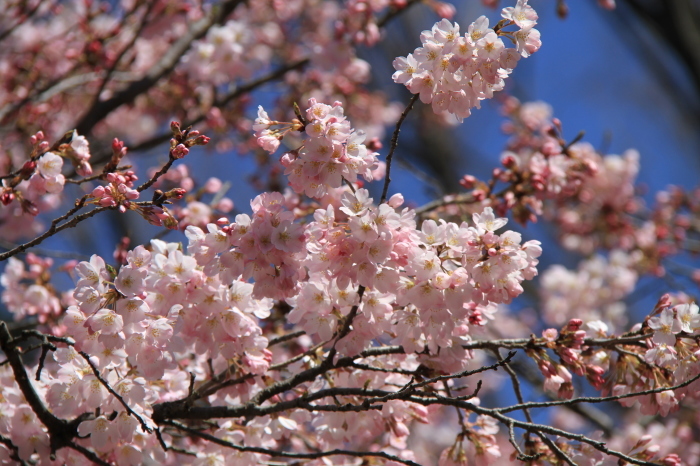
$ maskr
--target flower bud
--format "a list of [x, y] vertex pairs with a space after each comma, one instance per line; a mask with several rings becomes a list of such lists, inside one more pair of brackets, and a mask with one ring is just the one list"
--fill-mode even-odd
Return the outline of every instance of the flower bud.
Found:
[[476, 181], [477, 181], [475, 177], [471, 175], [464, 175], [460, 181], [459, 182], [460, 185], [466, 189], [472, 189], [476, 183]]
[[178, 144], [177, 146], [172, 149], [171, 154], [172, 158], [175, 159], [181, 159], [185, 157], [189, 152], [189, 149], [183, 144]]
[[211, 140], [209, 137], [202, 135], [200, 135], [194, 140], [193, 145], [207, 145], [210, 141]]
[[89, 162], [85, 161], [80, 161], [80, 162], [76, 168], [76, 172], [81, 176], [86, 177], [92, 175], [93, 171], [91, 166]]
[[15, 198], [15, 195], [13, 190], [9, 188], [5, 188], [7, 189], [0, 195], [0, 201], [3, 205], [7, 205], [11, 203]]
[[185, 189], [181, 188], [174, 188], [165, 193], [165, 197], [169, 199], [182, 199], [187, 192]]
[[28, 179], [34, 172], [36, 170], [37, 164], [35, 161], [29, 161], [25, 162], [19, 172], [19, 176], [23, 179]]
[[230, 212], [232, 209], [233, 211], [234, 203], [230, 198], [224, 197], [219, 201], [215, 207], [218, 210], [225, 213]]

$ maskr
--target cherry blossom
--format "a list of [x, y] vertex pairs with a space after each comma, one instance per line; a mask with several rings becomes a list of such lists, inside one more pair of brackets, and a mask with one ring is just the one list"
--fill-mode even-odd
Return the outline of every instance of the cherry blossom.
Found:
[[[404, 144], [404, 121], [415, 103], [462, 120], [503, 87], [518, 63], [542, 46], [535, 10], [525, 0], [503, 7], [498, 23], [482, 15], [465, 28], [451, 21], [455, 7], [439, 1], [364, 0], [324, 1], [121, 2], [117, 5], [51, 1], [10, 4], [0, 24], [6, 47], [0, 53], [0, 68], [8, 72], [6, 88], [0, 89], [0, 120], [4, 125], [0, 218], [2, 303], [17, 322], [0, 322], [0, 459], [3, 463], [60, 464], [258, 464], [262, 463], [448, 465], [536, 462], [551, 464], [697, 464], [700, 446], [695, 437], [700, 374], [700, 313], [692, 297], [678, 291], [662, 295], [655, 304], [635, 299], [645, 281], [671, 273], [698, 281], [689, 257], [698, 229], [698, 192], [669, 187], [647, 207], [634, 185], [641, 161], [637, 150], [605, 155], [579, 137], [569, 141], [548, 103], [501, 99], [509, 140], [489, 180], [456, 173], [464, 190], [416, 207], [409, 193], [389, 193], [391, 169]], [[409, 9], [427, 6], [443, 18], [420, 34], [421, 47], [394, 61], [394, 80], [415, 95], [405, 109], [367, 86], [375, 70], [358, 56], [357, 46], [373, 47], [385, 39], [384, 25]], [[256, 153], [255, 194], [249, 205], [233, 203], [225, 173], [200, 179], [198, 145], [212, 150]], [[84, 256], [51, 250], [52, 239], [79, 225], [108, 247]], [[134, 211], [152, 225], [178, 231], [142, 228], [141, 218], [120, 216], [127, 227], [110, 240], [99, 222], [107, 210]], [[555, 255], [554, 236], [569, 250], [584, 254], [578, 265], [550, 265], [538, 278], [542, 254]], [[612, 403], [624, 428], [612, 428], [590, 400]], [[543, 232], [525, 226], [539, 220], [550, 223], [553, 236], [543, 243], [531, 237]], [[142, 166], [144, 148], [154, 148], [153, 167]], [[606, 431], [598, 435], [576, 415]], [[393, 125], [393, 138], [381, 139]]]

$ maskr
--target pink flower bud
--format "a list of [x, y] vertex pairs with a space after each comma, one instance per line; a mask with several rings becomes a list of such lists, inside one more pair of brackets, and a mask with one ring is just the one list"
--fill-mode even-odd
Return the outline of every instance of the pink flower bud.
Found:
[[462, 178], [459, 182], [460, 185], [466, 189], [472, 189], [476, 183], [476, 181], [477, 181], [475, 177], [471, 175], [466, 175], [462, 177]]
[[45, 136], [44, 135], [43, 131], [38, 131], [38, 132], [31, 136], [30, 140], [33, 146], [34, 145], [43, 140]]
[[220, 200], [216, 206], [216, 209], [222, 212], [227, 213], [234, 209], [234, 202], [229, 198], [225, 197]]
[[181, 159], [185, 157], [189, 152], [189, 149], [183, 144], [179, 144], [174, 148], [172, 149], [171, 154], [174, 159]]
[[170, 191], [173, 193], [173, 197], [177, 199], [181, 199], [187, 192], [184, 188], [175, 188]]
[[208, 137], [203, 135], [199, 135], [194, 141], [194, 145], [207, 145], [210, 141], [211, 139]]
[[571, 319], [567, 325], [567, 330], [570, 331], [574, 332], [578, 330], [582, 324], [583, 323], [581, 319]]
[[124, 147], [124, 142], [119, 140], [118, 138], [114, 138], [112, 142], [112, 149], [114, 153], [119, 153]]
[[501, 161], [501, 162], [505, 168], [511, 169], [517, 165], [516, 158], [511, 155], [506, 155]]
[[206, 182], [204, 186], [204, 190], [209, 193], [214, 193], [218, 192], [221, 188], [223, 184], [220, 179], [215, 177], [210, 177]]
[[681, 466], [682, 462], [680, 458], [677, 454], [673, 453], [668, 455], [661, 460], [661, 463], [665, 466]]
[[34, 172], [36, 170], [37, 164], [35, 161], [29, 161], [25, 162], [19, 172], [19, 176], [24, 179], [28, 179]]
[[15, 198], [15, 194], [12, 190], [8, 188], [7, 190], [0, 195], [0, 201], [3, 205], [7, 205], [11, 203]]
[[76, 168], [76, 172], [81, 176], [87, 177], [88, 176], [92, 175], [93, 171], [91, 166], [89, 162], [85, 161], [80, 161], [80, 162]]
[[368, 150], [373, 151], [378, 151], [382, 149], [383, 145], [379, 139], [380, 138], [374, 137], [367, 142], [366, 146]]
[[456, 12], [456, 8], [452, 4], [444, 2], [437, 1], [431, 4], [433, 9], [437, 15], [443, 18], [449, 19], [453, 18]]

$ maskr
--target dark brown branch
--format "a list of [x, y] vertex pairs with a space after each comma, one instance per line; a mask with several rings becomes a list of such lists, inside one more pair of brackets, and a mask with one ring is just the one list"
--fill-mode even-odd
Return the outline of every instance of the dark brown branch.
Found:
[[16, 28], [22, 25], [34, 15], [45, 0], [39, 0], [34, 7], [27, 12], [22, 14], [22, 19], [4, 31], [0, 32], [0, 42], [6, 38], [16, 30]]
[[[339, 387], [318, 391], [295, 399], [277, 403], [269, 406], [260, 406], [263, 402], [279, 394], [292, 389], [305, 382], [313, 381], [316, 377], [333, 369], [351, 367], [358, 356], [340, 358], [335, 364], [329, 363], [333, 359], [326, 358], [319, 366], [306, 370], [291, 377], [271, 385], [261, 391], [262, 395], [254, 397], [248, 404], [239, 406], [190, 407], [186, 399], [153, 405], [153, 420], [159, 424], [168, 419], [205, 419], [235, 417], [258, 417], [298, 408], [310, 410], [361, 411], [370, 408], [373, 403], [385, 402], [391, 399], [404, 399], [409, 393], [414, 393], [418, 396], [432, 396], [431, 394], [417, 393], [416, 390], [432, 383], [470, 376], [490, 370], [494, 370], [511, 360], [515, 353], [511, 352], [506, 358], [491, 365], [472, 370], [467, 370], [454, 374], [437, 376], [420, 382], [408, 385], [398, 392], [391, 392], [380, 390], [370, 390], [359, 388], [345, 388]], [[364, 401], [361, 405], [330, 406], [326, 407], [309, 404], [313, 401], [330, 396], [360, 396], [375, 397]]]
[[271, 339], [268, 343], [268, 348], [306, 334], [306, 332], [302, 330], [292, 332], [288, 334], [279, 336]]
[[538, 408], [545, 408], [553, 406], [557, 406], [581, 403], [600, 403], [653, 394], [670, 390], [673, 391], [687, 386], [700, 379], [700, 374], [697, 375], [686, 381], [677, 385], [668, 387], [661, 387], [627, 394], [603, 397], [579, 397], [566, 400], [543, 402], [532, 402], [524, 403], [502, 408], [495, 408], [495, 411], [506, 413], [523, 409]]
[[159, 171], [155, 173], [152, 177], [141, 185], [136, 189], [139, 193], [147, 189], [155, 183], [159, 178], [165, 174], [174, 163], [176, 159], [170, 155], [168, 160]]
[[315, 459], [332, 456], [347, 456], [363, 458], [368, 457], [382, 458], [386, 460], [404, 464], [408, 466], [422, 466], [410, 460], [405, 460], [393, 455], [382, 452], [363, 452], [335, 449], [336, 450], [312, 453], [294, 453], [274, 450], [258, 447], [250, 447], [237, 445], [210, 434], [186, 426], [172, 421], [168, 421], [164, 423], [195, 436], [205, 439], [213, 443], [239, 451], [257, 453], [274, 457], [301, 459]]
[[67, 421], [59, 418], [49, 411], [39, 396], [29, 378], [14, 340], [4, 322], [0, 322], [0, 348], [5, 354], [13, 372], [15, 380], [28, 404], [37, 417], [47, 428], [50, 441], [50, 450], [54, 452], [64, 447], [71, 447], [73, 438], [78, 435], [78, 426], [85, 418], [84, 414], [71, 421]]
[[563, 461], [570, 466], [577, 466], [575, 462], [560, 448], [556, 444], [555, 442], [545, 435], [539, 432], [538, 431], [538, 435], [542, 440], [550, 449], [553, 453]]
[[497, 420], [508, 427], [518, 428], [530, 431], [530, 432], [548, 434], [558, 436], [590, 445], [597, 450], [608, 455], [616, 457], [633, 464], [648, 466], [659, 466], [655, 463], [644, 461], [633, 458], [618, 451], [607, 448], [605, 442], [591, 439], [581, 434], [576, 434], [550, 426], [522, 421], [507, 417], [500, 413], [498, 409], [485, 408], [465, 401], [456, 400], [445, 397], [435, 395], [430, 398], [424, 398], [412, 396], [404, 400], [424, 405], [439, 404], [449, 406], [457, 406], [471, 411], [477, 414], [488, 416]]
[[[585, 418], [602, 431], [606, 437], [611, 436], [614, 426], [614, 421], [608, 414], [592, 405], [580, 403], [578, 404], [568, 404], [563, 407]], [[542, 378], [538, 376], [539, 370], [533, 368], [523, 364], [524, 365], [516, 365], [512, 367], [520, 377], [530, 384], [532, 388], [542, 393], [543, 382]], [[544, 393], [544, 395], [551, 399], [555, 399], [551, 395]]]
[[142, 417], [137, 414], [126, 402], [121, 395], [118, 394], [111, 386], [100, 374], [98, 369], [90, 359], [90, 355], [89, 355], [83, 351], [78, 352], [88, 364], [92, 370], [93, 373], [100, 383], [123, 405], [127, 412], [138, 420], [144, 432], [151, 433], [152, 429], [147, 424]]
[[[156, 4], [156, 2], [149, 2], [146, 7], [142, 19], [133, 36], [113, 60], [112, 65], [107, 70], [98, 90], [95, 92], [92, 106], [98, 105], [100, 96], [106, 87], [109, 81], [125, 54], [132, 49], [136, 42], [147, 25], [149, 16]], [[134, 7], [134, 12], [140, 5], [136, 4]]]
[[177, 447], [171, 446], [173, 445], [168, 446], [162, 436], [162, 434], [159, 428], [155, 428], [155, 433], [159, 443], [164, 451], [173, 451], [177, 453], [184, 454], [190, 456], [197, 456], [196, 452], [192, 452]]
[[389, 151], [386, 158], [386, 171], [384, 184], [380, 203], [384, 203], [387, 199], [389, 185], [391, 181], [390, 175], [393, 156], [398, 144], [398, 140], [401, 126], [415, 103], [418, 99], [419, 95], [415, 93], [412, 97], [407, 106], [402, 113], [396, 125], [391, 141]]
[[134, 82], [107, 100], [96, 102], [86, 113], [75, 126], [79, 134], [88, 135], [96, 124], [103, 120], [107, 115], [120, 106], [131, 103], [140, 95], [146, 92], [164, 77], [171, 73], [179, 62], [181, 58], [189, 49], [194, 42], [204, 36], [213, 25], [222, 23], [235, 8], [245, 0], [228, 0], [217, 7], [213, 8], [211, 13], [193, 24], [187, 34], [176, 40], [164, 54], [160, 61], [149, 69], [147, 73], [139, 80]]
[[[80, 184], [100, 179], [104, 179], [107, 174], [103, 172], [96, 174], [90, 176], [78, 179], [66, 179], [65, 182], [67, 184]], [[123, 171], [132, 168], [131, 164], [125, 166], [117, 167], [114, 171]]]
[[[464, 349], [496, 349], [500, 348], [505, 349], [523, 349], [540, 347], [546, 349], [548, 341], [543, 339], [523, 338], [518, 339], [482, 340], [473, 341], [466, 344], [462, 345]], [[586, 338], [583, 343], [584, 346], [595, 347], [613, 347], [616, 345], [631, 345], [645, 347], [643, 341], [649, 338], [651, 335], [639, 334], [605, 338]]]
[[66, 446], [80, 453], [88, 459], [94, 463], [103, 466], [113, 466], [108, 462], [103, 460], [93, 451], [86, 448], [79, 444], [72, 442]]
[[74, 227], [83, 220], [93, 216], [100, 212], [111, 209], [108, 207], [99, 207], [89, 212], [79, 215], [59, 226], [59, 223], [67, 219], [82, 208], [87, 200], [88, 195], [84, 195], [81, 199], [77, 200], [74, 206], [65, 214], [53, 220], [50, 227], [42, 234], [33, 239], [10, 250], [0, 254], [0, 262], [22, 252], [31, 247], [39, 244], [52, 235], [61, 231], [64, 229]]
[[542, 455], [540, 453], [533, 455], [528, 455], [522, 450], [515, 437], [515, 431], [513, 422], [509, 422], [505, 423], [508, 428], [509, 433], [508, 440], [509, 438], [509, 443], [513, 446], [517, 453], [516, 459], [523, 462], [530, 461], [538, 459]]
[[22, 465], [22, 466], [26, 466], [28, 463], [19, 457], [19, 450], [17, 446], [12, 442], [12, 440], [0, 434], [0, 443], [4, 444], [10, 451], [10, 458]]

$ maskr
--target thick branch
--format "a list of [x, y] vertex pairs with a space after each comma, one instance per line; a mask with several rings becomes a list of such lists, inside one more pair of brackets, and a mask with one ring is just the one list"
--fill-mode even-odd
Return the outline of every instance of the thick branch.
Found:
[[227, 0], [218, 7], [212, 9], [211, 13], [193, 24], [188, 33], [173, 43], [169, 50], [165, 52], [160, 61], [150, 68], [143, 78], [130, 84], [130, 85], [107, 100], [103, 101], [97, 101], [80, 120], [75, 127], [78, 133], [84, 135], [89, 134], [95, 125], [102, 120], [111, 112], [122, 105], [131, 103], [140, 95], [146, 92], [160, 80], [172, 72], [182, 57], [195, 41], [203, 37], [213, 25], [222, 23], [225, 19], [243, 0]]
[[41, 422], [46, 426], [49, 435], [51, 452], [54, 452], [64, 447], [69, 447], [73, 445], [72, 440], [78, 435], [77, 426], [85, 419], [82, 415], [71, 421], [58, 418], [49, 411], [36, 391], [27, 373], [16, 345], [16, 340], [14, 340], [4, 322], [0, 322], [0, 348], [5, 354], [13, 372], [15, 380], [28, 404]]

